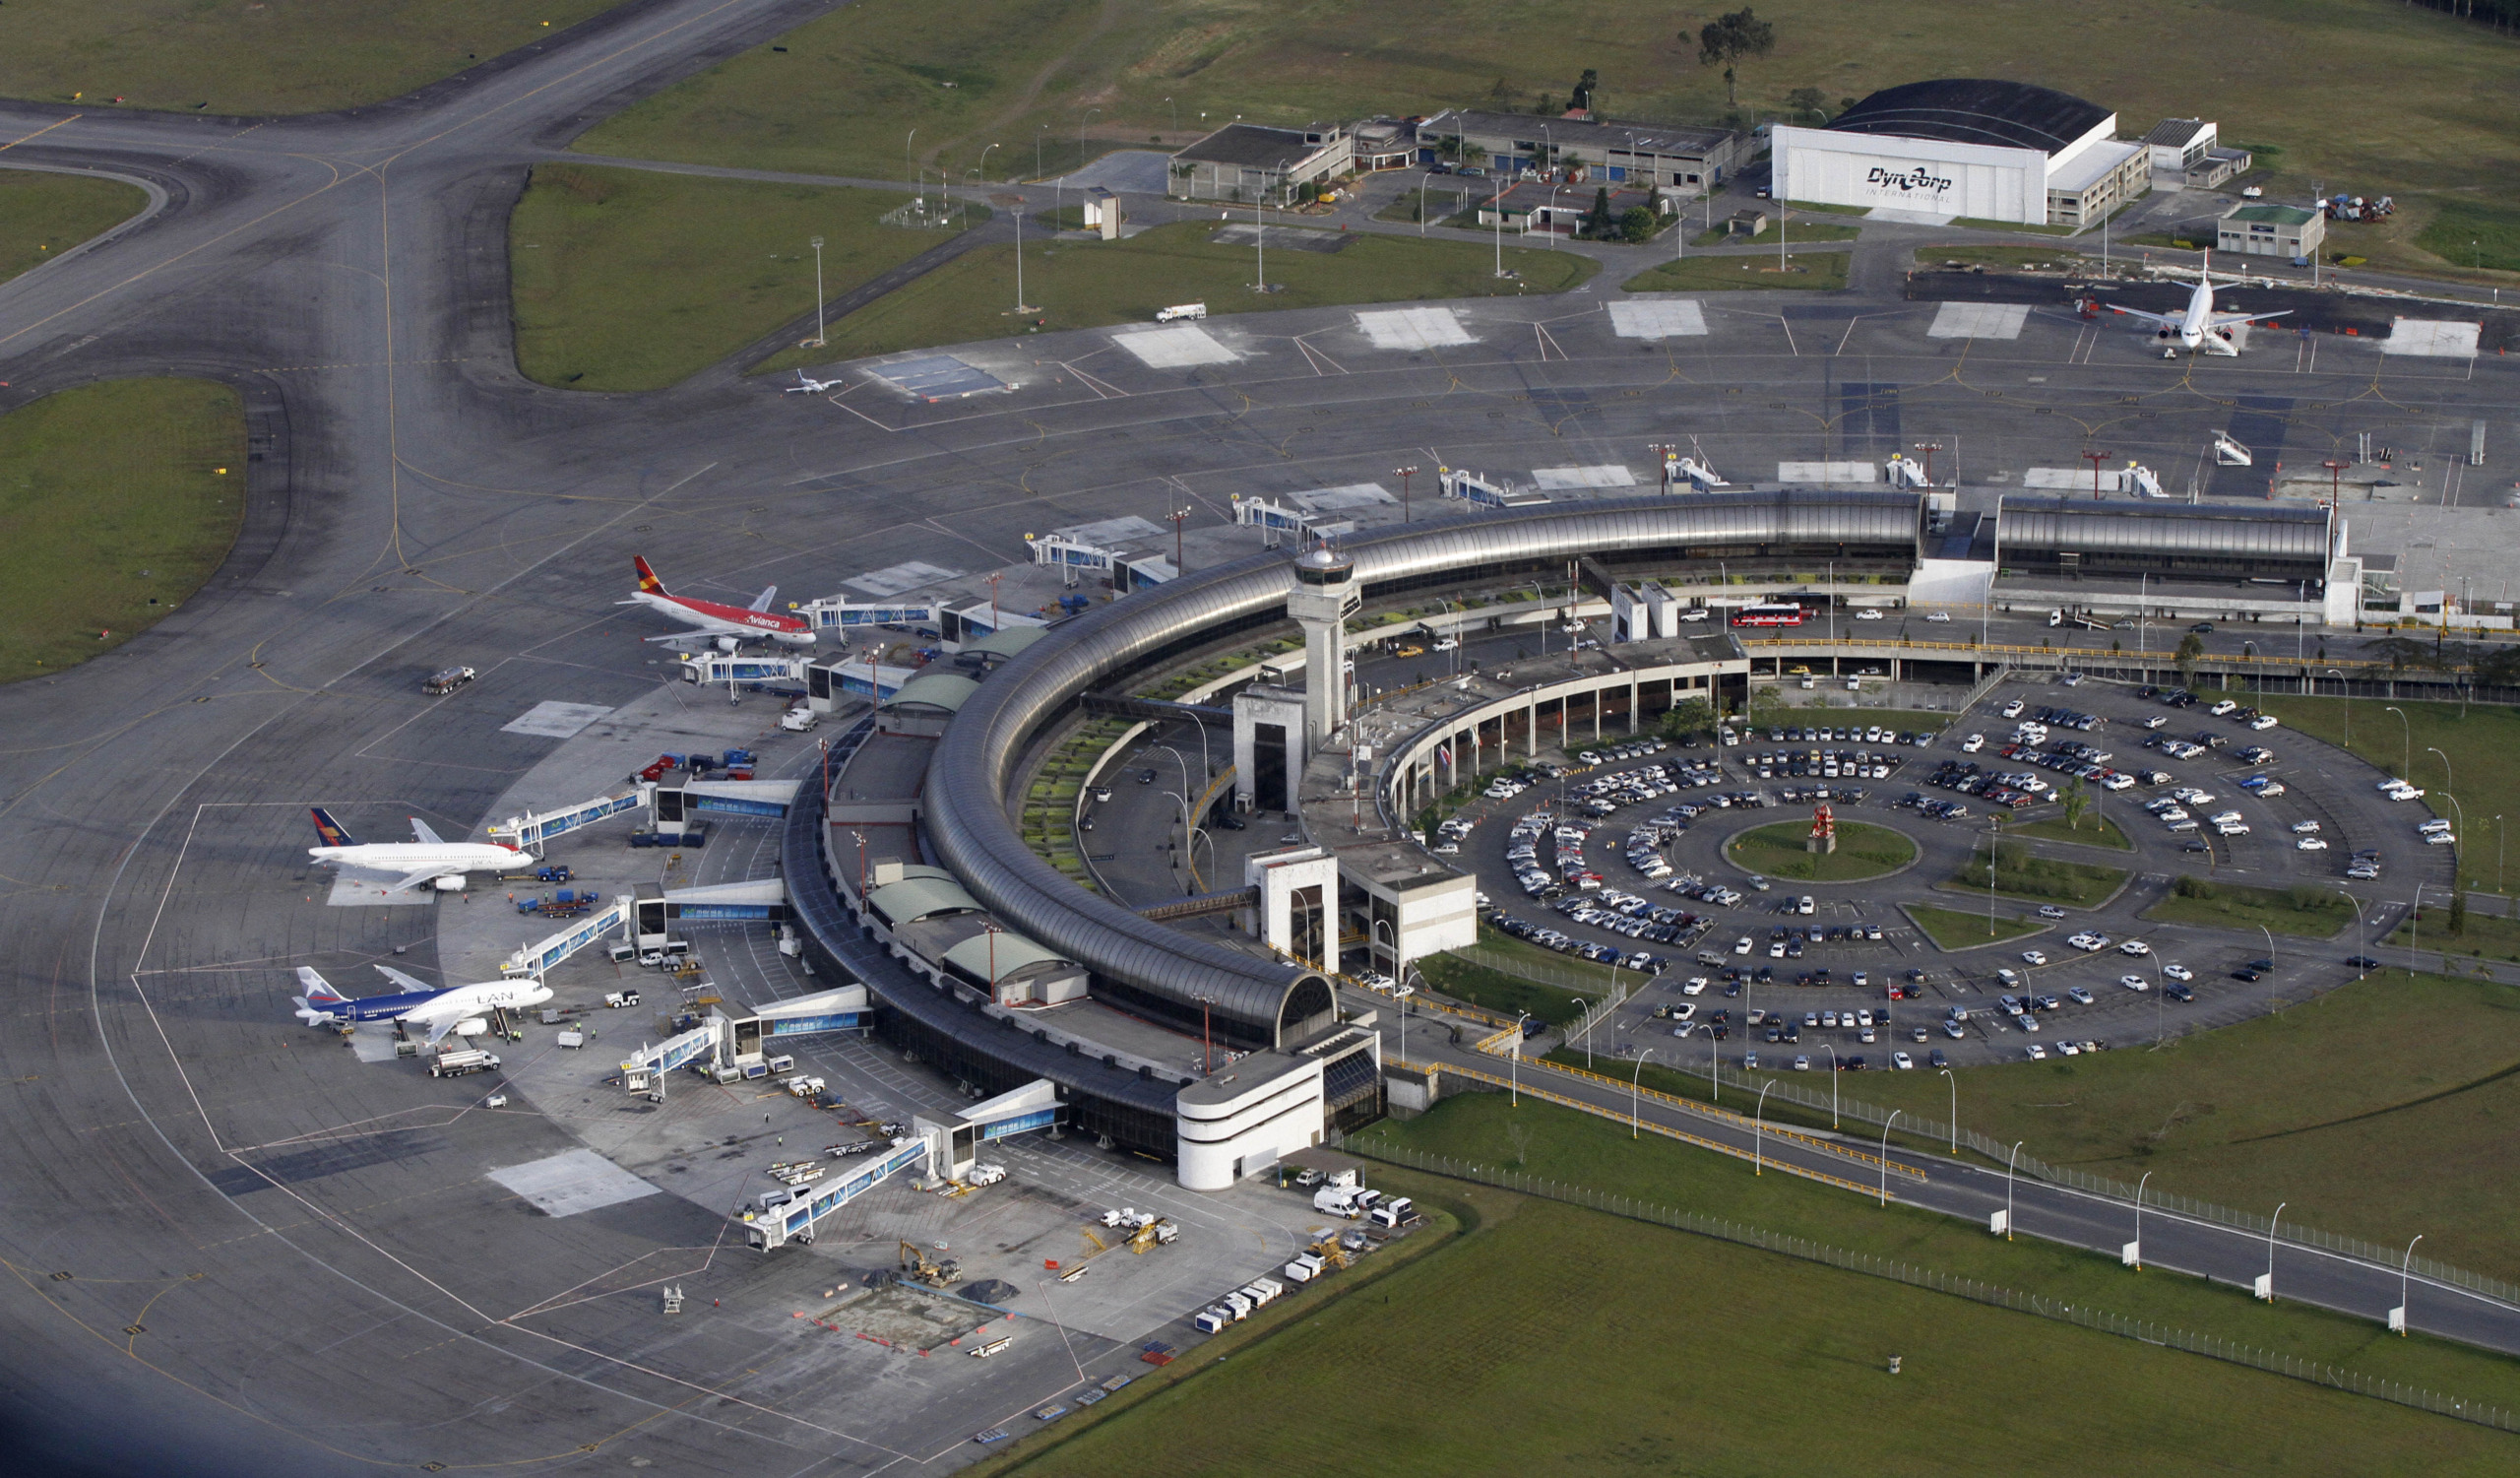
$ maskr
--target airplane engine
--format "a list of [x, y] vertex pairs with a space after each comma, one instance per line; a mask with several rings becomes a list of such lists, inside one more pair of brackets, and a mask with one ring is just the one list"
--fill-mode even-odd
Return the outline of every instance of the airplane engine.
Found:
[[730, 635], [722, 635], [715, 638], [715, 645], [720, 652], [725, 654], [735, 654], [739, 649], [740, 643], [738, 639]]
[[433, 880], [433, 886], [439, 891], [459, 891], [465, 886], [466, 876], [460, 873], [439, 876]]
[[486, 1018], [469, 1018], [456, 1023], [451, 1034], [462, 1037], [474, 1037], [484, 1035], [489, 1031], [489, 1024]]

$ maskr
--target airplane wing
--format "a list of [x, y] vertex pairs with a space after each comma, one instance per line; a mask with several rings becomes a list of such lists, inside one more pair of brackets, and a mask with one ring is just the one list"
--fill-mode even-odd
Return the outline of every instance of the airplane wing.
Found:
[[2120, 306], [2112, 303], [2106, 305], [2113, 311], [2135, 317], [2163, 327], [2176, 328], [2182, 326], [2183, 318], [2179, 315], [2162, 314]]
[[390, 885], [392, 890], [401, 891], [412, 889], [433, 881], [437, 877], [449, 875], [452, 870], [442, 866], [434, 866], [427, 868], [403, 875]]
[[[695, 632], [683, 632], [644, 638], [644, 642], [657, 644], [675, 643], [689, 644], [693, 641]], [[702, 634], [713, 628], [701, 627]]]
[[375, 968], [403, 991], [414, 993], [431, 992], [440, 989], [400, 970], [378, 963]]
[[[426, 1023], [428, 1028], [427, 1045], [434, 1047], [448, 1035], [463, 1016], [459, 1013], [450, 1015], [442, 1020], [431, 1020]], [[407, 1025], [417, 1018], [408, 1014], [405, 1018]]]
[[768, 587], [755, 598], [748, 609], [757, 612], [768, 611], [779, 588], [775, 584]]
[[418, 817], [410, 817], [410, 820], [416, 840], [424, 844], [443, 845], [443, 839], [426, 823]]
[[2293, 310], [2282, 310], [2274, 313], [2243, 314], [2222, 314], [2211, 317], [2209, 327], [2218, 328], [2272, 319], [2289, 315]]

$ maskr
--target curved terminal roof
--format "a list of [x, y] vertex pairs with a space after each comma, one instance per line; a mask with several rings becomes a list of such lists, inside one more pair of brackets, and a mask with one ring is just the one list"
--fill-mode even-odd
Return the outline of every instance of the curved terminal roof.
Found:
[[932, 671], [907, 680], [883, 706], [889, 710], [917, 705], [940, 709], [950, 713], [959, 712], [978, 686], [976, 679], [959, 673]]
[[2113, 116], [2110, 110], [2073, 96], [2043, 87], [1999, 80], [1956, 79], [1912, 83], [1876, 92], [1829, 123], [1828, 130], [2040, 151], [2053, 157]]
[[[1193, 1012], [1204, 999], [1244, 1034], [1280, 1044], [1326, 1020], [1333, 1003], [1318, 974], [1185, 934], [1080, 888], [1024, 845], [1002, 803], [1028, 741], [1082, 694], [1173, 649], [1281, 619], [1295, 577], [1291, 556], [1278, 551], [1193, 573], [1063, 622], [983, 684], [950, 726], [929, 771], [927, 823], [939, 857], [995, 916], [1106, 978]], [[1923, 501], [1910, 493], [1787, 491], [1642, 498], [1453, 519], [1352, 542], [1342, 549], [1367, 588], [1581, 555], [1687, 557], [1692, 550], [1761, 546], [1807, 552], [1849, 546], [1918, 547]]]
[[2148, 506], [2140, 503], [2078, 502], [2064, 497], [2030, 500], [2006, 497], [1998, 510], [2001, 553], [2072, 553], [2114, 560], [2209, 560], [2224, 562], [2307, 564], [2324, 571], [2330, 548], [2330, 515], [2325, 508], [2260, 504]]
[[944, 962], [976, 980], [984, 980], [992, 987], [1025, 969], [1040, 964], [1075, 964], [1069, 958], [1020, 934], [998, 932], [993, 936], [984, 932], [953, 945], [944, 953]]
[[867, 902], [892, 928], [941, 914], [978, 911], [979, 905], [947, 869], [922, 867], [914, 869], [924, 876], [913, 876], [869, 890]]

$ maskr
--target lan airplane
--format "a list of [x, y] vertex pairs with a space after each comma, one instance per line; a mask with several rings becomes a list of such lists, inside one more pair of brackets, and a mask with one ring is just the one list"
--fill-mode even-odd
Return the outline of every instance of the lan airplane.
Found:
[[410, 818], [416, 840], [406, 843], [358, 843], [324, 809], [316, 806], [311, 812], [322, 845], [308, 849], [314, 862], [396, 875], [394, 889], [409, 889], [430, 881], [441, 890], [461, 889], [469, 871], [501, 871], [534, 866], [531, 854], [497, 844], [447, 843], [419, 818]]
[[[776, 585], [767, 588], [746, 608], [670, 595], [642, 556], [633, 556], [639, 585], [632, 599], [618, 604], [646, 606], [684, 623], [713, 639], [722, 651], [732, 652], [741, 641], [765, 639], [788, 646], [814, 646], [817, 635], [804, 619], [768, 610], [777, 593]], [[643, 639], [657, 643], [689, 642], [688, 634], [676, 633]]]
[[395, 1019], [427, 1029], [427, 1042], [433, 1046], [464, 1021], [479, 1018], [495, 1007], [518, 1009], [538, 1005], [552, 997], [550, 989], [531, 977], [445, 988], [433, 988], [412, 976], [379, 964], [376, 968], [400, 989], [397, 993], [360, 998], [346, 997], [313, 969], [300, 966], [295, 973], [306, 995], [294, 997], [297, 1017], [311, 1025]]
[[[2108, 304], [2114, 311], [2143, 319], [2157, 326], [2157, 338], [2166, 344], [2174, 338], [2177, 346], [2192, 353], [2203, 352], [2233, 357], [2239, 353], [2228, 331], [2234, 326], [2286, 316], [2291, 312], [2215, 314], [2209, 251], [2204, 254], [2204, 266], [2185, 311], [2176, 315], [2162, 314]], [[2166, 355], [2176, 352], [2166, 348]]]

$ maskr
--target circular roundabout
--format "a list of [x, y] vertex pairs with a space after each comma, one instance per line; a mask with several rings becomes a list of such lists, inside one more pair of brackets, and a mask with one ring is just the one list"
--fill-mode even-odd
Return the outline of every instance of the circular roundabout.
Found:
[[1863, 822], [1834, 822], [1834, 848], [1816, 849], [1811, 845], [1814, 823], [1792, 821], [1750, 827], [1727, 839], [1723, 846], [1724, 859], [1746, 871], [1779, 880], [1822, 884], [1864, 882], [1890, 875], [1910, 867], [1921, 854], [1918, 845], [1900, 830]]

